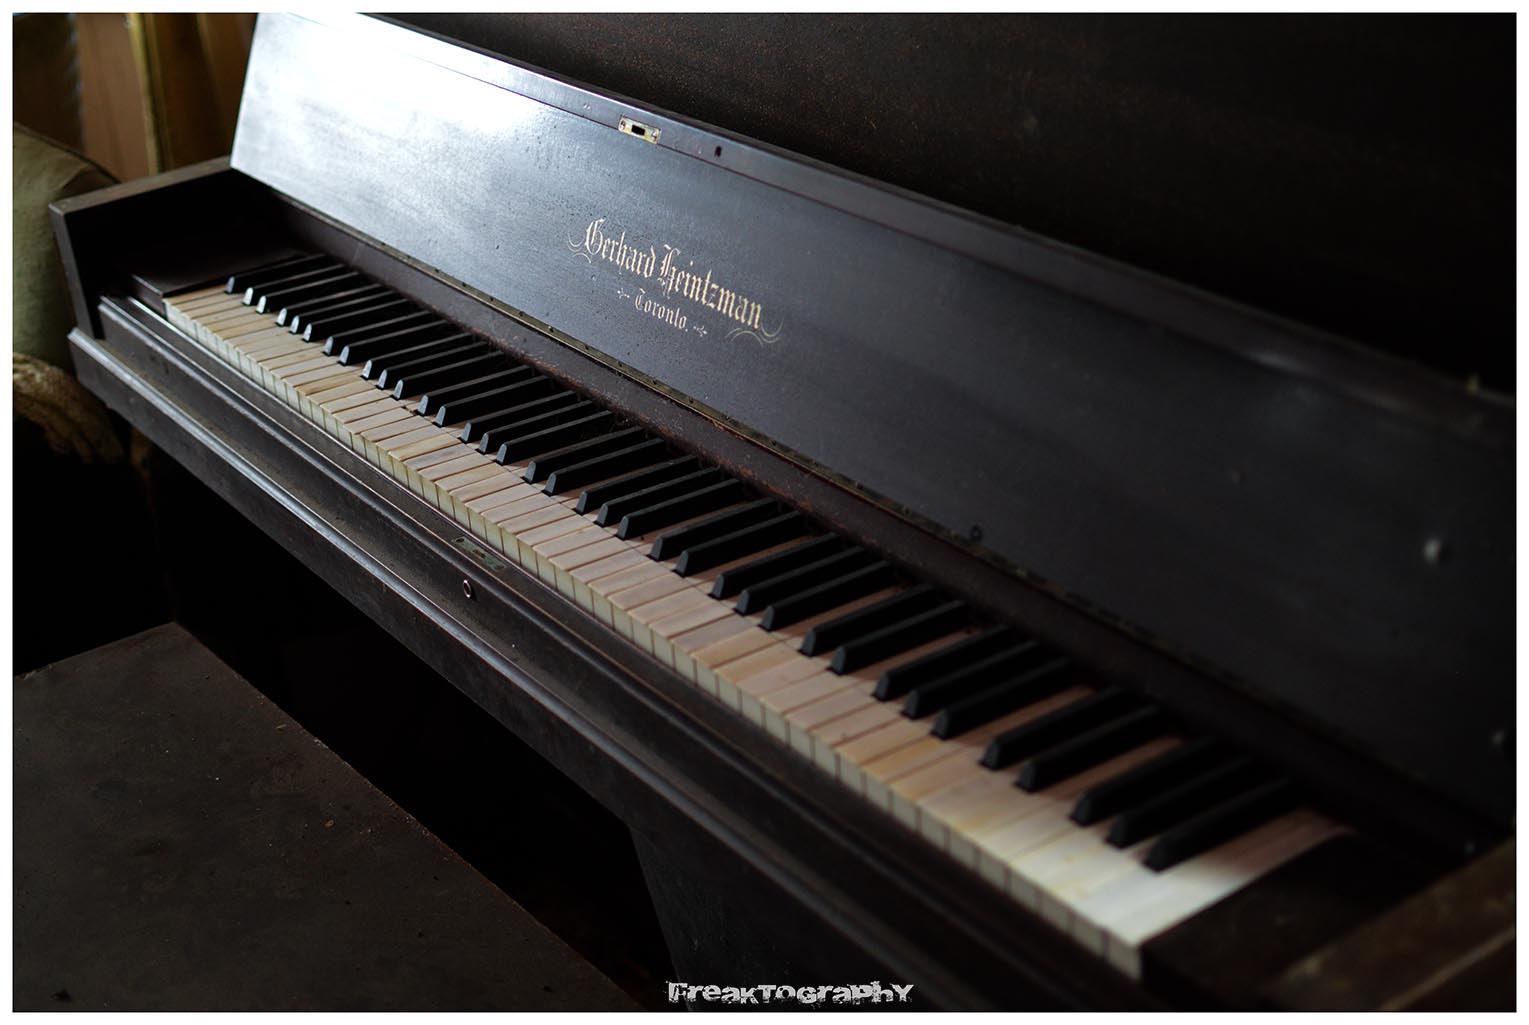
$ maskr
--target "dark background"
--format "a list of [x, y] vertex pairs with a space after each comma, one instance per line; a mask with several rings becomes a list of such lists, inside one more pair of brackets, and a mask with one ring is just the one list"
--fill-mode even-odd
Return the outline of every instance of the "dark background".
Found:
[[1515, 42], [1513, 16], [1115, 16], [488, 15], [397, 15], [404, 22], [920, 193], [1306, 323], [1503, 392], [1514, 390]]

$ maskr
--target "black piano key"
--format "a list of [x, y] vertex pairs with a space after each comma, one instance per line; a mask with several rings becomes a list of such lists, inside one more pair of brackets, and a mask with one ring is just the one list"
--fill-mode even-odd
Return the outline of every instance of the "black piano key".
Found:
[[814, 563], [842, 550], [846, 543], [835, 535], [821, 535], [787, 549], [723, 572], [714, 583], [710, 596], [720, 599], [730, 598], [751, 586]]
[[[556, 382], [543, 377], [507, 387], [500, 394], [488, 394], [472, 400], [463, 400], [443, 408], [437, 415], [438, 424], [465, 422], [460, 438], [464, 442], [477, 445], [481, 451], [489, 450], [484, 438], [489, 431], [509, 426], [534, 417], [588, 402], [573, 391], [559, 390]], [[462, 413], [449, 421], [445, 418], [458, 412]]]
[[656, 560], [672, 559], [689, 548], [733, 533], [778, 515], [782, 511], [779, 503], [772, 499], [759, 499], [664, 533], [655, 539], [648, 556]]
[[1236, 756], [1197, 774], [1190, 779], [1120, 812], [1112, 822], [1105, 840], [1113, 846], [1124, 848], [1190, 819], [1202, 812], [1268, 781], [1271, 776], [1245, 756]]
[[388, 389], [396, 385], [400, 375], [459, 361], [482, 351], [480, 340], [471, 335], [459, 334], [431, 343], [427, 343], [391, 354], [375, 356], [365, 362], [361, 376], [375, 381], [379, 388]]
[[948, 601], [873, 632], [842, 643], [833, 652], [829, 667], [836, 673], [843, 674], [887, 659], [945, 635], [965, 625], [970, 615], [970, 609], [962, 601]]
[[609, 410], [598, 410], [582, 418], [546, 428], [538, 432], [507, 441], [500, 445], [494, 458], [499, 464], [518, 463], [566, 446], [597, 434], [609, 431], [615, 424], [615, 414]]
[[354, 272], [347, 272], [310, 285], [284, 292], [269, 292], [262, 294], [255, 307], [259, 311], [272, 315], [278, 325], [290, 326], [291, 320], [297, 310], [359, 298], [365, 294], [381, 298], [385, 293], [363, 276]]
[[1201, 738], [1183, 744], [1090, 788], [1080, 795], [1071, 813], [1072, 820], [1080, 825], [1088, 826], [1113, 816], [1125, 809], [1181, 784], [1201, 772], [1231, 757], [1223, 746], [1210, 738]]
[[1147, 707], [1134, 710], [1030, 757], [1020, 765], [1017, 786], [1029, 792], [1036, 792], [1075, 775], [1165, 734], [1169, 728], [1169, 718], [1157, 707]]
[[990, 629], [919, 658], [888, 669], [879, 679], [874, 694], [878, 700], [887, 700], [902, 697], [913, 688], [970, 667], [985, 659], [1017, 645], [1027, 639], [1011, 627], [1001, 626]]
[[360, 376], [374, 382], [380, 388], [387, 388], [396, 384], [399, 375], [404, 369], [415, 370], [465, 358], [480, 351], [477, 337], [466, 334], [455, 334], [388, 353], [379, 353], [365, 360], [361, 367]]
[[303, 302], [284, 307], [276, 313], [276, 323], [287, 327], [295, 334], [310, 315], [321, 315], [330, 310], [347, 309], [356, 304], [377, 300], [388, 292], [385, 287], [375, 283], [367, 283]]
[[581, 442], [563, 449], [540, 456], [528, 465], [522, 477], [529, 483], [540, 483], [550, 478], [558, 470], [586, 463], [594, 459], [626, 451], [639, 444], [650, 443], [658, 439], [652, 439], [640, 428], [630, 427]]
[[489, 392], [498, 392], [514, 384], [529, 381], [536, 375], [530, 367], [509, 364], [488, 374], [455, 384], [429, 390], [421, 394], [416, 410], [419, 415], [434, 416], [439, 408], [448, 402], [479, 397]]
[[1253, 829], [1294, 808], [1297, 802], [1296, 787], [1288, 779], [1275, 779], [1235, 797], [1167, 831], [1156, 840], [1143, 859], [1143, 865], [1155, 871], [1165, 870]]
[[575, 511], [580, 514], [587, 514], [602, 509], [605, 503], [636, 491], [660, 485], [695, 472], [700, 465], [694, 456], [678, 456], [610, 480], [604, 481], [586, 489], [577, 500]]
[[572, 402], [553, 402], [562, 396], [550, 396], [536, 403], [526, 404], [533, 407], [515, 416], [508, 422], [484, 431], [480, 437], [477, 446], [480, 452], [489, 453], [496, 452], [500, 446], [525, 436], [539, 433], [547, 429], [583, 419], [598, 411], [600, 407], [574, 394]]
[[675, 572], [682, 577], [707, 570], [801, 536], [808, 530], [808, 522], [800, 513], [790, 511], [703, 543], [684, 549], [675, 563]]
[[515, 378], [512, 382], [447, 400], [437, 406], [433, 421], [440, 426], [458, 423], [464, 423], [461, 441], [475, 444], [486, 431], [494, 426], [514, 422], [516, 417], [524, 418], [579, 401], [576, 394], [559, 390], [555, 381], [533, 372], [529, 375]]
[[296, 283], [290, 286], [276, 287], [259, 294], [253, 306], [256, 311], [275, 315], [287, 305], [330, 296], [338, 291], [356, 286], [366, 280], [358, 273], [349, 271], [314, 278], [310, 281]]
[[429, 312], [417, 309], [412, 303], [404, 303], [358, 309], [354, 311], [323, 319], [313, 318], [296, 334], [305, 341], [318, 344], [327, 355], [342, 352], [347, 345], [398, 331], [440, 323], [439, 319]]
[[878, 561], [795, 595], [778, 600], [767, 607], [761, 617], [761, 627], [766, 630], [779, 630], [887, 587], [895, 582], [895, 573], [890, 563]]
[[1142, 702], [1133, 694], [1117, 687], [1108, 687], [1000, 734], [990, 741], [980, 760], [981, 764], [990, 769], [1004, 768], [1081, 734], [1141, 706]]
[[229, 278], [225, 287], [225, 293], [242, 295], [252, 286], [275, 280], [301, 269], [310, 269], [334, 262], [326, 256], [315, 254], [305, 254], [284, 259], [236, 273]]
[[725, 507], [747, 499], [747, 489], [740, 480], [726, 479], [697, 489], [689, 493], [633, 510], [622, 517], [616, 531], [617, 538], [628, 539], [645, 535], [651, 532]]
[[480, 351], [480, 341], [476, 336], [465, 333], [457, 333], [445, 337], [411, 345], [388, 352], [376, 353], [365, 361], [360, 374], [365, 378], [381, 382], [387, 373], [387, 380], [396, 383], [397, 374], [401, 368], [427, 365], [427, 361], [439, 362], [443, 357], [461, 358], [458, 354]]
[[1056, 658], [1029, 672], [993, 685], [975, 694], [950, 703], [937, 714], [930, 732], [937, 738], [950, 739], [1060, 692], [1073, 684], [1076, 678], [1076, 668], [1067, 658]]
[[551, 495], [562, 494], [639, 469], [653, 466], [664, 461], [670, 452], [668, 443], [659, 438], [648, 438], [636, 444], [554, 470], [547, 478], [544, 493]]
[[1054, 654], [1036, 641], [1023, 640], [968, 665], [920, 684], [907, 692], [904, 713], [911, 718], [920, 718], [936, 712], [953, 703], [980, 693], [998, 683], [1030, 671]]
[[242, 301], [246, 305], [258, 307], [262, 298], [270, 293], [296, 287], [343, 273], [350, 273], [349, 269], [340, 264], [331, 262], [327, 265], [295, 272], [261, 284], [253, 284], [245, 290]]
[[858, 636], [878, 631], [884, 627], [941, 603], [942, 596], [934, 587], [921, 584], [893, 596], [840, 617], [815, 625], [805, 636], [801, 646], [803, 655], [814, 656], [837, 647], [841, 644]]
[[324, 354], [335, 356], [342, 365], [364, 364], [371, 359], [417, 345], [465, 335], [454, 324], [438, 320], [414, 324], [401, 328], [389, 328], [379, 331], [347, 336], [345, 340], [337, 344], [324, 343]]
[[750, 614], [760, 611], [775, 601], [786, 598], [836, 578], [851, 570], [860, 568], [874, 561], [874, 556], [863, 548], [847, 547], [842, 543], [831, 546], [826, 554], [809, 562], [779, 569], [774, 575], [749, 583], [739, 594], [736, 609], [740, 614]]
[[507, 366], [506, 356], [485, 343], [459, 360], [416, 370], [411, 373], [396, 373], [396, 384], [392, 388], [392, 394], [398, 399], [413, 398], [434, 389], [450, 386], [479, 378]]
[[358, 280], [343, 285], [333, 290], [284, 307], [284, 311], [278, 311], [277, 317], [290, 325], [294, 318], [301, 314], [306, 314], [347, 303], [363, 301], [370, 297], [382, 297], [390, 294], [388, 287], [359, 275]]
[[321, 343], [326, 353], [340, 352], [344, 345], [362, 338], [432, 322], [439, 319], [406, 299], [398, 298], [383, 298], [373, 305], [323, 319], [314, 318], [297, 333], [306, 342]]
[[[576, 512], [595, 508], [595, 522], [602, 526], [618, 524], [622, 517], [630, 511], [686, 494], [722, 479], [718, 468], [692, 465], [675, 472], [659, 467], [653, 468], [658, 479], [653, 481], [647, 480], [648, 472], [636, 474], [592, 488], [581, 497]], [[594, 499], [591, 495], [605, 499], [597, 506], [593, 506]], [[590, 498], [590, 504], [586, 507], [585, 498]]]

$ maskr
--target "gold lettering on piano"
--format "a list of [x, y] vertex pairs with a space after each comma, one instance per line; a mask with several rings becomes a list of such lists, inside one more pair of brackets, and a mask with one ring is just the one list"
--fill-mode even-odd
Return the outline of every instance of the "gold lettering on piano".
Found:
[[704, 337], [710, 332], [696, 310], [688, 307], [687, 303], [721, 315], [726, 339], [752, 338], [763, 345], [778, 341], [783, 324], [767, 330], [764, 325], [768, 322], [763, 303], [714, 278], [712, 268], [696, 266], [680, 247], [661, 241], [654, 245], [630, 239], [627, 231], [610, 224], [604, 216], [590, 221], [579, 238], [569, 238], [564, 244], [577, 256], [592, 264], [598, 261], [614, 265], [628, 275], [643, 280], [634, 293], [618, 290], [618, 299], [631, 299], [636, 312], [656, 319], [676, 330], [693, 332]]

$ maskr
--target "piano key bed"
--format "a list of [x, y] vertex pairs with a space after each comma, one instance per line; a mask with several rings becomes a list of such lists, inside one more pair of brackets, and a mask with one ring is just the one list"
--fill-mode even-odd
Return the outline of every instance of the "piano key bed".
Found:
[[165, 299], [170, 322], [550, 587], [1132, 977], [1139, 977], [1141, 945], [1340, 831], [1342, 827], [1306, 805], [1291, 782], [1214, 739], [1195, 734], [1150, 701], [1092, 678], [1084, 666], [1008, 624], [990, 622], [963, 603], [632, 423], [473, 335], [325, 256], [303, 254]]

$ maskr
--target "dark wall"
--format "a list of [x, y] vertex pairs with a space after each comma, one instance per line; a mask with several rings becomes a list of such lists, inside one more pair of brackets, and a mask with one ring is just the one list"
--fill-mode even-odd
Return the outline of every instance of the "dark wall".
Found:
[[1512, 16], [1111, 16], [463, 15], [399, 15], [402, 21], [994, 217], [1316, 326], [1504, 391], [1513, 390], [1515, 46]]

